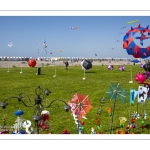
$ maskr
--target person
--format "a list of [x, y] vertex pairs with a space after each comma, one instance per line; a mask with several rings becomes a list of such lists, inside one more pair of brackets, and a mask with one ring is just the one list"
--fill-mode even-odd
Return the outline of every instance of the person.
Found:
[[69, 64], [67, 60], [65, 63], [66, 69], [67, 71], [68, 69]]

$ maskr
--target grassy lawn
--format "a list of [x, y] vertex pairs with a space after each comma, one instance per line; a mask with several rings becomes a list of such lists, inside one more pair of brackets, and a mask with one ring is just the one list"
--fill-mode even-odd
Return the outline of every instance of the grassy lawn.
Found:
[[[87, 119], [84, 119], [85, 125], [84, 134], [91, 134], [91, 128], [95, 126], [95, 119], [97, 116], [98, 109], [102, 100], [102, 96], [106, 98], [101, 110], [100, 117], [101, 130], [96, 129], [97, 133], [98, 132], [110, 133], [110, 128], [111, 118], [107, 112], [107, 108], [114, 106], [114, 100], [110, 101], [106, 93], [107, 89], [111, 86], [109, 85], [119, 83], [122, 89], [126, 89], [126, 98], [125, 103], [121, 103], [120, 99], [117, 99], [114, 116], [113, 129], [113, 133], [116, 133], [116, 130], [122, 129], [120, 127], [119, 117], [126, 117], [128, 120], [131, 114], [137, 110], [137, 97], [134, 104], [130, 106], [129, 99], [130, 91], [130, 87], [137, 90], [139, 85], [134, 79], [136, 74], [140, 71], [140, 72], [145, 71], [138, 65], [125, 65], [126, 71], [118, 71], [118, 66], [113, 66], [116, 68], [113, 71], [107, 70], [107, 66], [95, 66], [90, 70], [85, 72], [86, 80], [83, 80], [84, 72], [81, 68], [81, 66], [71, 66], [66, 71], [64, 66], [56, 66], [56, 75], [55, 79], [53, 76], [55, 72], [55, 67], [50, 66], [46, 66], [41, 68], [41, 75], [36, 75], [37, 68], [32, 68], [28, 67], [22, 69], [23, 73], [20, 75], [20, 68], [10, 68], [10, 72], [7, 72], [7, 68], [0, 68], [0, 102], [11, 96], [18, 96], [22, 92], [26, 92], [33, 102], [36, 96], [35, 93], [35, 89], [40, 85], [44, 89], [48, 88], [51, 92], [44, 102], [45, 104], [52, 100], [56, 98], [60, 98], [66, 102], [70, 101], [75, 93], [77, 93], [85, 95], [89, 95], [90, 101], [92, 105], [92, 109], [86, 115]], [[60, 134], [65, 128], [72, 134], [77, 134], [77, 127], [73, 118], [71, 112], [67, 112], [63, 109], [64, 103], [56, 102], [55, 104], [59, 105], [59, 107], [51, 107], [46, 109], [50, 111], [51, 120], [49, 121], [50, 128], [49, 132], [53, 132], [55, 134]], [[15, 122], [16, 117], [13, 113], [19, 109], [24, 111], [22, 118], [32, 121], [32, 125], [35, 129], [33, 118], [35, 107], [26, 107], [13, 98], [13, 99], [8, 100], [8, 107], [4, 110], [0, 109], [0, 125], [4, 124], [3, 123], [2, 117], [5, 117], [7, 126], [12, 126]], [[150, 101], [147, 100], [145, 105], [138, 104], [138, 111], [140, 115], [146, 110], [148, 115], [145, 121], [146, 128], [147, 127], [150, 122], [150, 118], [149, 114], [150, 110]], [[134, 130], [135, 133], [139, 133], [148, 134], [150, 129], [145, 128], [142, 132], [141, 125], [142, 118], [140, 118], [135, 121], [136, 128]], [[131, 68], [133, 71], [133, 84], [128, 83], [131, 80], [130, 73]], [[125, 131], [127, 125], [129, 120], [124, 124], [123, 130]], [[41, 134], [46, 132], [44, 131], [40, 131]]]

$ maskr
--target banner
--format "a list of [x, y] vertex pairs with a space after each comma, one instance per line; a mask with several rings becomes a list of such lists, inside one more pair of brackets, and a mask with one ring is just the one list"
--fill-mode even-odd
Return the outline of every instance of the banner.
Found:
[[138, 93], [138, 91], [133, 89], [130, 89], [130, 104], [134, 104], [134, 101]]
[[145, 103], [146, 98], [147, 98], [148, 91], [146, 87], [140, 86], [139, 85], [138, 92], [138, 102], [141, 103]]

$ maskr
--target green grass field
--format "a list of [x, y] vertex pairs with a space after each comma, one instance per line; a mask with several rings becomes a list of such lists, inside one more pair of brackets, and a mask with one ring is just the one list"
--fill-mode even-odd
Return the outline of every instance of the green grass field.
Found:
[[[137, 91], [139, 84], [135, 80], [135, 75], [139, 72], [145, 72], [139, 65], [125, 65], [126, 71], [121, 72], [117, 70], [119, 66], [113, 66], [116, 68], [113, 71], [107, 70], [107, 66], [95, 66], [90, 70], [85, 72], [86, 80], [83, 80], [84, 72], [81, 68], [81, 66], [71, 66], [66, 71], [64, 66], [56, 66], [56, 75], [55, 79], [53, 76], [55, 72], [55, 67], [50, 66], [46, 66], [41, 68], [41, 75], [36, 75], [37, 68], [32, 68], [28, 67], [22, 69], [23, 73], [20, 75], [20, 68], [10, 68], [10, 72], [7, 72], [7, 68], [0, 68], [0, 102], [11, 96], [18, 96], [22, 92], [26, 92], [33, 102], [36, 96], [35, 93], [35, 89], [40, 85], [43, 90], [47, 88], [52, 92], [43, 103], [45, 104], [54, 99], [58, 98], [63, 100], [68, 103], [72, 98], [75, 93], [77, 93], [85, 95], [89, 95], [90, 101], [92, 105], [92, 109], [86, 115], [87, 119], [84, 119], [85, 124], [84, 125], [85, 128], [84, 131], [85, 134], [91, 134], [91, 128], [95, 126], [95, 119], [97, 116], [98, 109], [102, 100], [102, 96], [106, 98], [101, 110], [100, 117], [101, 131], [95, 128], [97, 132], [103, 132], [109, 134], [110, 132], [110, 128], [111, 118], [107, 112], [107, 108], [114, 106], [114, 100], [110, 101], [106, 93], [107, 90], [110, 86], [110, 84], [115, 84], [119, 83], [122, 89], [126, 89], [127, 90], [125, 103], [121, 103], [120, 99], [117, 99], [114, 116], [113, 129], [113, 133], [115, 134], [117, 130], [121, 129], [119, 119], [119, 117], [126, 117], [128, 120], [132, 113], [137, 110], [137, 97], [134, 104], [130, 106], [129, 100], [130, 88], [136, 89]], [[77, 127], [73, 118], [71, 112], [67, 112], [63, 109], [64, 103], [58, 101], [55, 104], [59, 105], [59, 108], [51, 107], [46, 110], [50, 110], [51, 121], [49, 121], [50, 128], [49, 132], [56, 134], [60, 134], [65, 128], [72, 134], [77, 134]], [[19, 109], [24, 111], [22, 118], [32, 121], [32, 125], [35, 129], [33, 118], [35, 107], [26, 107], [16, 99], [9, 99], [8, 102], [8, 106], [3, 111], [0, 107], [0, 125], [3, 125], [3, 121], [2, 118], [5, 117], [7, 126], [12, 126], [15, 122], [16, 117], [13, 113]], [[135, 122], [136, 127], [134, 130], [135, 134], [149, 134], [149, 128], [150, 118], [149, 114], [150, 110], [150, 101], [147, 99], [145, 105], [139, 104], [138, 107], [138, 113], [141, 114], [146, 110], [148, 115], [145, 121], [145, 128], [142, 132], [141, 125], [142, 118], [137, 119]], [[133, 71], [133, 84], [128, 83], [131, 80], [130, 73], [131, 68]], [[129, 119], [125, 124], [122, 130], [126, 130]], [[40, 131], [41, 135], [45, 133], [45, 131]]]

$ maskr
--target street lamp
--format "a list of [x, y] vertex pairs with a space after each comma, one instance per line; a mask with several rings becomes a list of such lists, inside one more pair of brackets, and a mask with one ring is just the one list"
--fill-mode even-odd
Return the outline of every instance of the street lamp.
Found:
[[[35, 90], [36, 98], [34, 100], [34, 104], [31, 100], [27, 93], [23, 92], [18, 95], [20, 96], [13, 96], [9, 97], [2, 102], [1, 101], [0, 106], [4, 109], [6, 109], [6, 107], [8, 104], [7, 100], [14, 98], [18, 99], [18, 102], [22, 102], [22, 104], [26, 107], [32, 107], [36, 106], [35, 111], [35, 115], [33, 117], [33, 121], [34, 119], [37, 128], [37, 132], [39, 135], [39, 130], [38, 123], [41, 119], [41, 113], [43, 109], [44, 111], [44, 108], [48, 108], [52, 106], [52, 104], [56, 101], [60, 101], [64, 103], [65, 104], [64, 108], [67, 113], [71, 108], [71, 106], [70, 106], [63, 100], [57, 98], [57, 99], [52, 100], [49, 104], [45, 106], [43, 103], [44, 99], [45, 101], [46, 96], [50, 96], [48, 95], [52, 92], [47, 89], [47, 87], [44, 91], [39, 85]], [[29, 100], [29, 105], [23, 100], [23, 96], [24, 94], [26, 98], [27, 96], [28, 102]]]

